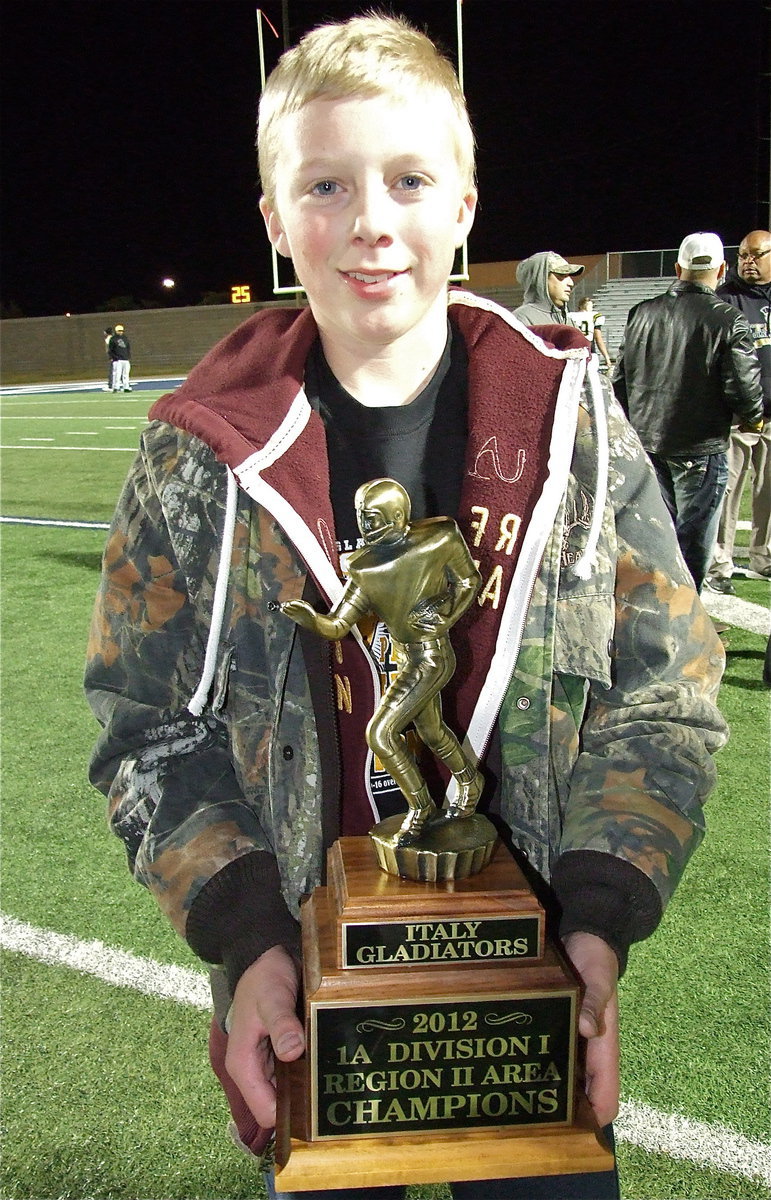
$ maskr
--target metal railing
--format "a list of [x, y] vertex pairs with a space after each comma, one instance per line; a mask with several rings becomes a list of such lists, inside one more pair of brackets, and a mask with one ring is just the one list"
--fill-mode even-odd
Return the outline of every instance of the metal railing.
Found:
[[[576, 303], [585, 296], [592, 296], [606, 283], [614, 279], [657, 278], [675, 278], [674, 266], [677, 256], [678, 248], [653, 250], [607, 252], [594, 266], [576, 281], [576, 286], [571, 303]], [[730, 263], [735, 263], [738, 246], [725, 246], [726, 259]]]
[[[678, 249], [670, 249], [639, 251], [626, 251], [608, 255], [609, 258], [617, 260], [615, 274], [610, 277], [627, 278], [653, 278], [674, 277], [674, 264], [677, 258]], [[735, 261], [735, 256], [738, 251], [738, 246], [725, 246], [724, 251], [728, 261]]]

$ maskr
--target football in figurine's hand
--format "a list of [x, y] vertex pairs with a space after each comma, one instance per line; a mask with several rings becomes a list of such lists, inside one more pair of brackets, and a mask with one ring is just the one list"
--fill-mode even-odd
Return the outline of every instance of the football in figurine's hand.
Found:
[[411, 624], [416, 628], [433, 631], [443, 625], [445, 619], [449, 614], [451, 606], [451, 597], [445, 592], [443, 595], [426, 598], [413, 607], [410, 613]]

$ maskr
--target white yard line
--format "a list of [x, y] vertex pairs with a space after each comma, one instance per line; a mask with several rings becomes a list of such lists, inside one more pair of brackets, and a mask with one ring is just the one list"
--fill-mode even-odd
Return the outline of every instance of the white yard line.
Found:
[[[38, 408], [48, 405], [59, 407], [63, 405], [77, 405], [82, 406], [87, 403], [94, 403], [93, 399], [85, 399], [81, 397], [73, 399], [65, 399], [60, 395], [47, 399], [35, 399], [33, 407]], [[4, 416], [7, 409], [17, 407], [30, 408], [29, 399], [22, 400], [3, 400], [0, 406], [0, 411], [3, 415], [3, 419], [11, 419]], [[119, 401], [112, 400], [111, 403], [143, 402], [147, 404], [148, 398], [146, 392], [139, 392], [124, 397]], [[28, 419], [64, 419], [57, 417], [44, 417], [31, 414]], [[22, 392], [4, 393], [0, 388], [0, 397], [9, 394], [22, 396]], [[102, 419], [96, 414], [94, 420]], [[104, 400], [104, 394], [98, 400]]]
[[[130, 415], [124, 413], [123, 416], [117, 415], [106, 415], [84, 414], [81, 418], [75, 414], [51, 415], [24, 414], [18, 415], [2, 415], [2, 422], [16, 421], [23, 422], [40, 421], [50, 423], [60, 421], [66, 421], [71, 422], [79, 419], [92, 423], [98, 423], [109, 420], [130, 419]], [[136, 417], [137, 422], [141, 422], [141, 417]]]
[[[34, 404], [36, 408], [48, 405], [76, 404], [93, 403], [96, 397], [87, 398], [82, 395], [73, 399], [64, 399], [61, 394], [55, 394], [49, 389], [40, 394], [34, 389], [19, 389], [7, 390], [0, 387], [0, 398], [2, 402], [0, 410], [4, 413], [6, 409], [14, 407], [22, 407], [29, 408], [30, 404], [29, 397], [34, 396]], [[28, 397], [24, 399], [12, 400], [6, 399], [7, 396]], [[98, 389], [80, 389], [80, 391], [91, 390], [95, 391]], [[98, 399], [104, 400], [104, 392]], [[42, 398], [44, 394], [51, 398]]]
[[206, 975], [188, 968], [168, 965], [106, 945], [100, 941], [83, 941], [34, 926], [2, 914], [0, 918], [0, 945], [6, 949], [16, 951], [47, 965], [67, 967], [95, 977], [114, 986], [126, 987], [146, 995], [173, 1000], [178, 1003], [204, 1009], [211, 1006], [211, 995]]
[[683, 1159], [705, 1167], [771, 1184], [771, 1145], [746, 1138], [739, 1132], [728, 1127], [696, 1121], [677, 1114], [667, 1114], [647, 1105], [631, 1101], [624, 1101], [614, 1127], [617, 1140], [630, 1143], [652, 1153], [662, 1153], [674, 1158]]
[[[132, 989], [143, 994], [202, 1009], [210, 1008], [210, 996], [206, 975], [195, 970], [167, 965], [108, 946], [100, 941], [83, 941], [34, 926], [0, 914], [0, 946], [48, 965], [67, 967], [99, 979], [108, 984]], [[617, 1139], [648, 1151], [690, 1161], [696, 1165], [771, 1184], [771, 1146], [752, 1140], [728, 1127], [696, 1121], [678, 1114], [668, 1114], [636, 1101], [624, 1101], [614, 1126]]]
[[[36, 384], [0, 387], [0, 397], [19, 396], [57, 395], [74, 392], [83, 393], [106, 394], [111, 390], [97, 381], [81, 381], [83, 382]], [[41, 401], [50, 403], [51, 401]]]
[[94, 522], [70, 520], [58, 520], [42, 518], [28, 518], [22, 517], [0, 516], [0, 524], [7, 524], [31, 526], [58, 527], [86, 529], [97, 529], [104, 530], [109, 529], [109, 522]]
[[[36, 399], [35, 403], [61, 403], [61, 395], [65, 393], [93, 393], [95, 398], [103, 399], [112, 390], [99, 380], [55, 382], [22, 385], [8, 385], [0, 387], [0, 398], [15, 396], [24, 397], [48, 395], [57, 396], [56, 400], [40, 400]], [[135, 375], [132, 378], [132, 394], [155, 390], [163, 391], [173, 389], [184, 381], [184, 375], [142, 377]], [[82, 399], [76, 402], [82, 403]]]
[[767, 606], [751, 603], [734, 596], [711, 593], [705, 590], [701, 594], [702, 603], [710, 615], [730, 624], [754, 633], [768, 636], [771, 632], [771, 612]]
[[39, 445], [32, 446], [18, 445], [0, 445], [0, 450], [6, 451], [15, 450], [34, 450], [39, 451], [48, 450], [61, 451], [100, 452], [120, 452], [137, 454], [137, 446], [127, 447], [70, 446], [68, 445], [43, 446]]

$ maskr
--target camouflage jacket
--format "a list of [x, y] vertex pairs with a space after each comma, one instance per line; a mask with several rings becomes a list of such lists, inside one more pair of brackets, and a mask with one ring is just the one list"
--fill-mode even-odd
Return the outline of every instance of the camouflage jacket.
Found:
[[[180, 389], [156, 405], [119, 503], [108, 539], [89, 646], [85, 688], [102, 730], [91, 763], [91, 781], [108, 796], [110, 825], [126, 846], [131, 866], [183, 936], [196, 900], [250, 854], [263, 922], [262, 947], [287, 940], [302, 897], [321, 881], [325, 847], [337, 834], [331, 668], [311, 663], [298, 629], [271, 604], [302, 595], [309, 573], [328, 602], [339, 595], [323, 428], [302, 394], [303, 363], [317, 332], [309, 310], [274, 310], [254, 316], [211, 352]], [[460, 523], [486, 581], [476, 609], [473, 655], [480, 676], [464, 727], [480, 755], [497, 725], [502, 759], [501, 812], [516, 845], [556, 888], [571, 927], [599, 932], [620, 949], [651, 932], [703, 833], [702, 806], [716, 779], [711, 755], [727, 738], [715, 701], [724, 661], [723, 649], [693, 587], [646, 456], [599, 373], [582, 392], [587, 353], [582, 338], [563, 351], [549, 346], [498, 307], [465, 293], [451, 293], [450, 313], [469, 352], [469, 446]], [[539, 457], [521, 415], [533, 411], [543, 437], [541, 460], [547, 465], [524, 515], [515, 569], [506, 566], [522, 514], [505, 505], [519, 473], [505, 464]], [[581, 900], [592, 884], [607, 898], [601, 920]], [[197, 936], [193, 947], [212, 962], [221, 956]], [[537, 416], [538, 395], [545, 390], [552, 398]], [[588, 556], [593, 569], [575, 569]]]

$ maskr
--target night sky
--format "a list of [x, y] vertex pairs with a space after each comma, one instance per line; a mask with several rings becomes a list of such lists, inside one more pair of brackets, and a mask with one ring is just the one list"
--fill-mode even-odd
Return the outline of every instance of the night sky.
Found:
[[[2, 299], [5, 312], [28, 316], [91, 311], [115, 295], [169, 304], [159, 281], [167, 274], [177, 281], [173, 303], [197, 303], [202, 294], [249, 282], [255, 299], [271, 299], [270, 260], [257, 207], [259, 195], [253, 146], [259, 84], [256, 3], [248, 0], [2, 0]], [[763, 0], [464, 0], [465, 86], [479, 145], [480, 208], [468, 248], [471, 262], [517, 259], [550, 247], [568, 256], [609, 250], [676, 247], [687, 232], [712, 228], [730, 245], [767, 218], [768, 174], [768, 25]], [[404, 13], [455, 51], [455, 0], [392, 0], [391, 9]], [[339, 18], [375, 5], [329, 0], [288, 0], [291, 42], [325, 17]], [[282, 34], [282, 0], [263, 0], [262, 8]], [[266, 49], [274, 61], [281, 46], [266, 29]]]

